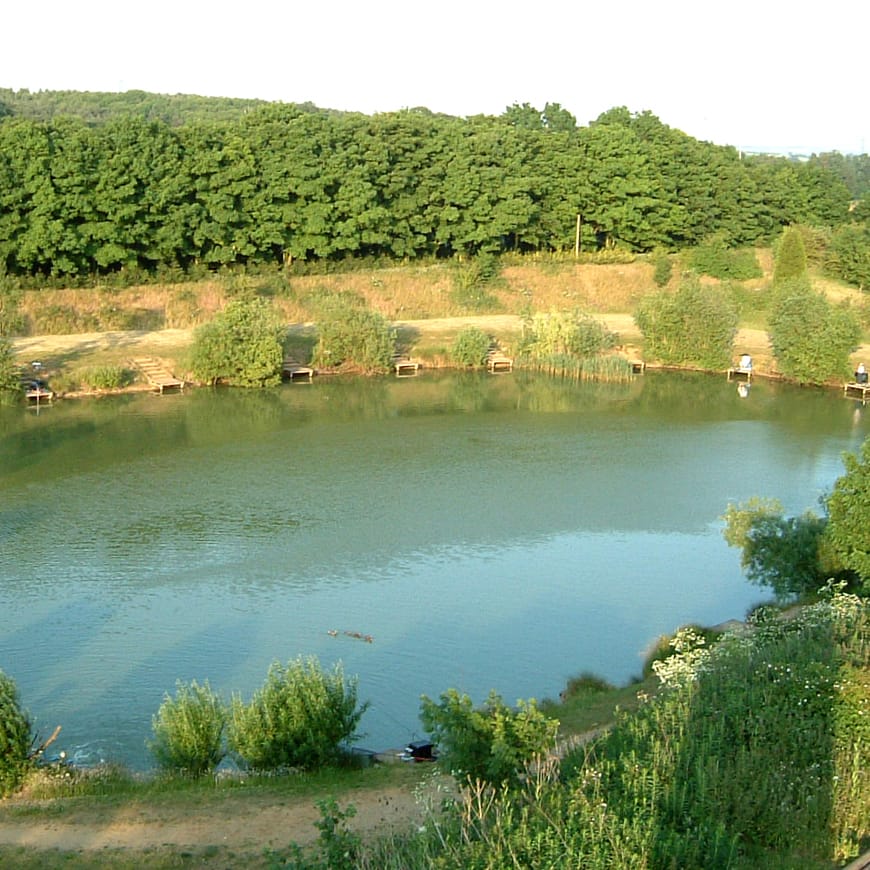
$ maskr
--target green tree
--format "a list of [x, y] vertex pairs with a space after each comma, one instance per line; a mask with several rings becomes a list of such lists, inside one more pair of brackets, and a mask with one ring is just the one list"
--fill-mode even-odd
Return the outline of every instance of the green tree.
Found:
[[778, 598], [787, 598], [792, 596], [811, 595], [819, 591], [833, 574], [824, 556], [822, 542], [827, 520], [808, 512], [799, 517], [784, 517], [782, 505], [776, 500], [752, 498], [748, 502], [736, 505], [729, 504], [724, 517], [726, 524], [723, 534], [729, 545], [741, 549], [741, 564], [749, 580], [757, 585], [770, 587]]
[[220, 382], [235, 386], [250, 387], [272, 386], [280, 382], [283, 357], [282, 340], [284, 330], [279, 326], [273, 310], [266, 300], [254, 297], [233, 300], [209, 322], [196, 331], [191, 352], [191, 365], [194, 376], [200, 381], [213, 384]]
[[860, 326], [854, 314], [846, 307], [833, 307], [823, 295], [814, 291], [807, 280], [791, 279], [782, 282], [778, 288], [770, 318], [770, 338], [774, 355], [783, 374], [801, 383], [821, 384], [847, 376], [849, 369], [849, 356], [856, 349], [860, 334]]
[[21, 396], [21, 388], [19, 372], [15, 360], [11, 342], [0, 334], [0, 403], [7, 404], [13, 402]]
[[0, 669], [0, 798], [17, 789], [30, 766], [30, 751], [33, 741], [29, 717], [21, 706], [17, 686], [13, 680]]
[[737, 310], [732, 298], [719, 288], [703, 284], [695, 278], [683, 280], [675, 294], [662, 290], [644, 297], [633, 316], [644, 337], [647, 355], [666, 364], [693, 365], [709, 369], [722, 369], [729, 365], [738, 318]]
[[440, 695], [440, 702], [436, 702], [424, 695], [421, 700], [421, 722], [440, 750], [442, 759], [453, 773], [464, 780], [481, 780], [491, 783], [515, 783], [531, 762], [553, 750], [559, 724], [557, 720], [549, 718], [538, 709], [535, 700], [519, 701], [516, 708], [510, 708], [495, 691], [491, 692], [483, 706], [476, 709], [469, 696], [450, 689]]
[[341, 744], [355, 741], [358, 724], [369, 703], [357, 704], [357, 678], [346, 679], [340, 664], [336, 664], [331, 672], [324, 671], [315, 657], [299, 658], [285, 665], [275, 662], [270, 667], [265, 683], [245, 705], [239, 696], [233, 697], [228, 739], [229, 748], [249, 767], [260, 771], [295, 767], [311, 770], [336, 761], [341, 753]]
[[828, 273], [849, 283], [856, 285], [863, 291], [870, 291], [870, 223], [846, 224], [836, 229], [832, 235], [827, 252], [825, 267]]
[[223, 733], [227, 718], [226, 706], [211, 689], [207, 680], [202, 686], [193, 680], [189, 685], [178, 681], [174, 698], [166, 695], [157, 713], [152, 717], [152, 728], [154, 739], [148, 742], [148, 747], [162, 769], [174, 772], [179, 772], [198, 777], [211, 773], [224, 756]]
[[776, 249], [776, 253], [773, 276], [773, 281], [775, 285], [787, 280], [804, 278], [807, 274], [807, 257], [802, 234], [796, 226], [789, 226], [784, 229]]
[[827, 542], [843, 566], [855, 572], [863, 585], [864, 594], [870, 595], [870, 439], [866, 439], [862, 445], [860, 457], [847, 453], [844, 458], [846, 472], [836, 482], [833, 491], [827, 499], [829, 521], [826, 534]]

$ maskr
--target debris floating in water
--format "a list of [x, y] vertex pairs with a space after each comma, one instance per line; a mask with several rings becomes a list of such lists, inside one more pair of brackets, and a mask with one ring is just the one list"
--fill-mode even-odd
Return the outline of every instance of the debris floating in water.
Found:
[[[356, 639], [362, 640], [367, 643], [373, 643], [374, 639], [372, 635], [362, 633], [355, 631], [348, 631], [346, 630], [340, 633], [346, 636]], [[331, 629], [326, 631], [332, 638], [338, 636], [339, 632], [338, 630]]]

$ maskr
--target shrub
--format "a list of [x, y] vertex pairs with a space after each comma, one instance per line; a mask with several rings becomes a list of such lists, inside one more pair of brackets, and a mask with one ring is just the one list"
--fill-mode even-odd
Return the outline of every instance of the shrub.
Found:
[[212, 384], [223, 382], [233, 386], [260, 387], [275, 385], [280, 382], [283, 353], [282, 345], [283, 329], [279, 326], [273, 310], [267, 301], [259, 298], [239, 298], [232, 301], [208, 323], [197, 329], [191, 353], [191, 368], [197, 380]]
[[843, 225], [834, 232], [828, 249], [825, 267], [828, 273], [860, 288], [865, 291], [870, 290], [870, 223]]
[[153, 740], [147, 743], [159, 766], [166, 771], [180, 772], [199, 777], [212, 772], [224, 756], [223, 734], [227, 718], [226, 706], [211, 689], [207, 680], [201, 687], [196, 681], [186, 684], [179, 681], [176, 685], [175, 697], [165, 696], [157, 714], [152, 717]]
[[849, 356], [856, 347], [860, 336], [860, 329], [857, 319], [847, 307], [833, 307], [823, 295], [815, 292], [807, 281], [792, 278], [779, 286], [770, 319], [770, 339], [774, 354], [783, 374], [801, 383], [820, 384], [847, 376], [849, 371]]
[[659, 287], [664, 287], [669, 283], [672, 273], [673, 263], [665, 251], [656, 251], [653, 256], [654, 275], [653, 276], [654, 283]]
[[424, 695], [421, 700], [421, 722], [439, 748], [444, 762], [457, 777], [467, 780], [481, 780], [491, 783], [505, 783], [516, 782], [532, 761], [543, 756], [554, 747], [559, 722], [543, 714], [537, 707], [535, 700], [519, 701], [515, 709], [508, 707], [494, 690], [482, 707], [475, 709], [469, 696], [451, 689], [441, 694], [439, 704]]
[[526, 324], [523, 346], [523, 354], [531, 359], [540, 361], [565, 356], [584, 359], [596, 355], [615, 346], [618, 336], [609, 330], [599, 321], [589, 315], [579, 311], [569, 312], [555, 312], [535, 314]]
[[700, 273], [722, 280], [744, 280], [762, 277], [763, 273], [752, 250], [729, 249], [723, 237], [716, 236], [709, 239], [688, 253], [688, 261], [691, 268]]
[[683, 280], [675, 294], [662, 290], [644, 297], [637, 309], [634, 318], [643, 335], [647, 354], [666, 364], [686, 364], [711, 369], [720, 369], [728, 366], [731, 360], [733, 343], [737, 325], [737, 311], [731, 296], [714, 287], [703, 285], [696, 279]]
[[462, 329], [457, 335], [450, 349], [450, 357], [453, 363], [462, 366], [481, 366], [485, 363], [487, 355], [492, 343], [490, 336], [482, 330], [476, 327], [470, 326]]
[[328, 367], [347, 365], [359, 368], [366, 372], [383, 372], [389, 370], [392, 357], [395, 351], [396, 332], [381, 314], [345, 298], [336, 298], [333, 302], [321, 305], [322, 312], [317, 324], [318, 343], [313, 356], [314, 365]]
[[31, 765], [29, 754], [33, 741], [29, 717], [21, 707], [17, 687], [13, 680], [0, 669], [0, 797], [7, 795], [17, 788]]
[[341, 753], [340, 744], [355, 741], [356, 728], [369, 703], [357, 704], [357, 679], [345, 679], [341, 665], [336, 663], [331, 673], [325, 672], [315, 657], [304, 658], [300, 657], [285, 666], [277, 662], [272, 663], [263, 687], [257, 691], [246, 706], [238, 696], [233, 698], [229, 727], [228, 746], [248, 767], [259, 770], [290, 768], [315, 769], [338, 760]]
[[805, 277], [807, 273], [807, 258], [802, 234], [797, 227], [791, 226], [785, 228], [777, 246], [773, 276], [773, 283], [778, 284], [786, 280], [799, 279]]
[[14, 358], [12, 345], [9, 340], [0, 336], [0, 398], [4, 397], [8, 400], [20, 398], [20, 379], [17, 366]]
[[501, 274], [501, 264], [497, 255], [490, 253], [482, 253], [456, 265], [453, 276], [453, 287], [450, 299], [460, 308], [475, 312], [489, 312], [499, 307], [499, 302], [487, 289], [498, 280]]

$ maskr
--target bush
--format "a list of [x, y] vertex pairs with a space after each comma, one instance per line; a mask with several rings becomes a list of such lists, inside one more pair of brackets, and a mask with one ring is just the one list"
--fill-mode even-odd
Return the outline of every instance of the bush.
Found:
[[723, 238], [716, 235], [688, 253], [688, 261], [691, 268], [699, 273], [723, 280], [745, 280], [762, 277], [763, 273], [752, 250], [729, 249]]
[[870, 290], [870, 225], [865, 223], [843, 225], [836, 230], [831, 239], [825, 266], [827, 272], [833, 276], [855, 285], [865, 291]]
[[770, 320], [770, 339], [774, 354], [783, 374], [801, 383], [823, 384], [831, 380], [843, 378], [849, 374], [849, 356], [856, 347], [860, 336], [860, 327], [854, 314], [846, 307], [833, 307], [823, 295], [815, 292], [806, 280], [792, 279], [779, 285]]
[[669, 283], [672, 273], [673, 263], [665, 251], [656, 251], [653, 256], [654, 275], [653, 276], [654, 283], [659, 287], [664, 287]]
[[396, 343], [396, 332], [381, 314], [349, 299], [338, 297], [331, 302], [321, 305], [321, 314], [317, 324], [318, 342], [313, 359], [315, 365], [325, 367], [348, 365], [361, 369], [366, 372], [384, 372], [389, 370]]
[[526, 323], [523, 347], [523, 354], [532, 360], [539, 361], [550, 360], [557, 357], [572, 357], [582, 359], [592, 357], [615, 346], [618, 338], [616, 334], [608, 330], [601, 322], [582, 312], [555, 312], [536, 314]]
[[807, 273], [807, 256], [802, 234], [797, 227], [791, 226], [785, 228], [777, 246], [773, 276], [773, 283], [778, 284], [784, 281], [803, 278]]
[[714, 287], [703, 285], [696, 279], [689, 279], [682, 282], [675, 294], [662, 290], [644, 297], [637, 309], [634, 318], [643, 335], [647, 354], [666, 364], [694, 365], [705, 369], [722, 369], [730, 364], [738, 317], [736, 307], [731, 296]]
[[453, 288], [450, 299], [460, 308], [474, 312], [491, 312], [499, 307], [498, 299], [489, 292], [489, 287], [497, 281], [501, 274], [501, 264], [497, 255], [490, 253], [482, 253], [477, 256], [458, 264], [455, 268], [453, 276]]
[[20, 398], [21, 387], [18, 369], [14, 358], [12, 345], [9, 340], [0, 336], [0, 398], [4, 397], [8, 400]]
[[13, 680], [0, 669], [0, 797], [10, 794], [18, 787], [31, 765], [29, 754], [33, 741], [29, 717], [21, 707], [17, 687]]
[[494, 690], [482, 707], [475, 709], [469, 696], [452, 689], [440, 695], [440, 704], [423, 695], [421, 702], [421, 722], [439, 748], [443, 760], [455, 775], [465, 780], [481, 780], [491, 783], [516, 783], [531, 762], [553, 749], [559, 723], [539, 711], [534, 700], [519, 701], [516, 709], [509, 708]]
[[207, 680], [201, 687], [195, 680], [188, 684], [177, 682], [175, 698], [166, 695], [157, 713], [152, 719], [153, 740], [147, 743], [159, 766], [166, 771], [179, 772], [198, 777], [212, 772], [224, 757], [223, 734], [227, 718], [227, 711], [223, 702], [212, 691]]
[[492, 342], [489, 335], [477, 327], [470, 326], [462, 329], [457, 335], [450, 349], [450, 358], [455, 365], [479, 367], [484, 364]]
[[315, 769], [337, 761], [341, 754], [340, 744], [355, 741], [356, 728], [369, 703], [357, 704], [357, 679], [345, 679], [341, 665], [337, 663], [330, 674], [324, 671], [315, 657], [305, 658], [300, 657], [284, 666], [275, 661], [271, 666], [264, 685], [246, 706], [237, 695], [233, 699], [229, 726], [228, 745], [244, 764], [256, 770], [271, 770], [287, 768]]
[[261, 298], [239, 298], [232, 301], [208, 323], [197, 329], [191, 354], [191, 365], [194, 376], [200, 381], [213, 384], [220, 382], [243, 387], [261, 387], [274, 385], [280, 382], [283, 357], [282, 341], [283, 332], [269, 303]]

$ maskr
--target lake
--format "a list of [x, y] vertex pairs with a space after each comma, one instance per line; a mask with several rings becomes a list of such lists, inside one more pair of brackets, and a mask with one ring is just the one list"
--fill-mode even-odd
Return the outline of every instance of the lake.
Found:
[[769, 596], [743, 579], [737, 551], [726, 547], [720, 518], [728, 503], [759, 495], [779, 498], [790, 513], [814, 508], [842, 471], [842, 451], [857, 451], [868, 431], [867, 410], [837, 393], [757, 381], [744, 399], [724, 376], [649, 372], [627, 385], [574, 384], [518, 372], [502, 375], [427, 373], [415, 378], [354, 380], [323, 377], [262, 392], [196, 390], [180, 395], [139, 395], [61, 402], [38, 411], [0, 408], [0, 668], [14, 678], [42, 736], [63, 725], [57, 745], [82, 763], [112, 760], [147, 769], [151, 717], [178, 680], [209, 680], [214, 689], [247, 697], [262, 684], [270, 663], [314, 653], [326, 667], [339, 659], [372, 706], [361, 722], [362, 746], [380, 751], [422, 736], [418, 698], [456, 687], [480, 701], [494, 687], [507, 699], [556, 697], [570, 676], [588, 670], [620, 684], [641, 672], [644, 652], [658, 636], [690, 621], [711, 624], [745, 616], [747, 608]]

